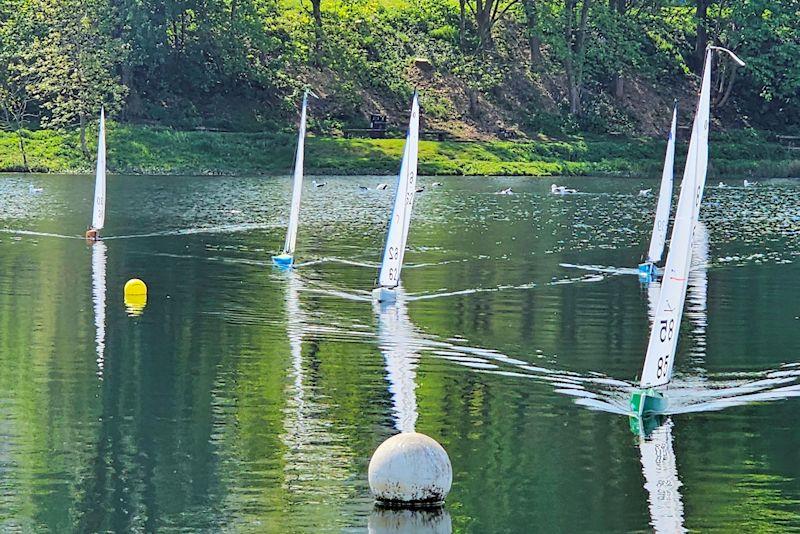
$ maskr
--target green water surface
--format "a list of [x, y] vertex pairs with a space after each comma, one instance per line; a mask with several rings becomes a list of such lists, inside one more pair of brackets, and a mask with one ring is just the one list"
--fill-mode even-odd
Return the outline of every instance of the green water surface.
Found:
[[[633, 271], [647, 245], [656, 198], [636, 196], [639, 189], [657, 184], [623, 179], [561, 179], [583, 194], [561, 197], [549, 195], [550, 181], [515, 178], [452, 178], [420, 179], [426, 189], [416, 200], [400, 303], [388, 311], [369, 301], [393, 192], [372, 189], [388, 177], [309, 177], [304, 194], [296, 269], [288, 274], [272, 268], [269, 257], [282, 247], [290, 187], [288, 178], [109, 177], [106, 240], [93, 247], [80, 238], [90, 219], [93, 177], [7, 175], [0, 182], [0, 531], [131, 532], [332, 532], [401, 527], [466, 532], [699, 531], [800, 531], [800, 399], [800, 183], [788, 180], [763, 181], [755, 188], [709, 186], [702, 212], [673, 382], [667, 390], [672, 414], [646, 439], [631, 432], [626, 410], [647, 346], [649, 305], [658, 288], [642, 286]], [[416, 430], [438, 439], [450, 454], [455, 479], [443, 513], [427, 516], [375, 512], [367, 481], [369, 456], [382, 441], [399, 430]], [[121, 287], [134, 275], [149, 284], [148, 302], [140, 317], [126, 311]], [[492, 194], [510, 185], [515, 195]], [[312, 188], [311, 178], [328, 184]]]

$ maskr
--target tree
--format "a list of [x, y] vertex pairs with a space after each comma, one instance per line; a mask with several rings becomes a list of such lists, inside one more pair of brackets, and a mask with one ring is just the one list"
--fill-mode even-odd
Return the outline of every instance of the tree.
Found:
[[481, 49], [487, 50], [493, 48], [494, 44], [492, 34], [492, 29], [502, 18], [508, 12], [522, 0], [469, 0], [465, 3], [474, 17]]
[[88, 158], [89, 152], [86, 141], [86, 125], [88, 119], [98, 113], [101, 105], [112, 111], [120, 108], [128, 89], [121, 84], [116, 73], [117, 67], [125, 55], [124, 47], [103, 30], [107, 20], [111, 18], [102, 0], [41, 0], [37, 5], [47, 21], [47, 27], [41, 37], [34, 38], [30, 50], [30, 75], [37, 81], [30, 87], [48, 114], [42, 122], [45, 126], [67, 127], [79, 124], [81, 149]]
[[25, 171], [29, 170], [29, 166], [26, 152], [25, 143], [22, 131], [30, 115], [29, 106], [32, 99], [29, 89], [30, 81], [30, 76], [23, 65], [6, 60], [0, 63], [0, 106], [2, 110], [2, 121], [6, 129], [13, 131], [17, 134], [20, 153]]
[[565, 0], [563, 16], [564, 22], [564, 40], [566, 45], [565, 58], [565, 69], [567, 77], [568, 95], [571, 115], [580, 116], [582, 112], [581, 101], [581, 94], [583, 87], [583, 76], [586, 53], [586, 38], [588, 27], [588, 20], [590, 4], [590, 0]]

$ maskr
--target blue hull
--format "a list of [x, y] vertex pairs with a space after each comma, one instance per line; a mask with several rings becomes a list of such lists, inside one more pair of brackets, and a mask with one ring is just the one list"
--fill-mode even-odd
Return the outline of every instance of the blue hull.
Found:
[[285, 269], [291, 268], [293, 264], [293, 256], [288, 254], [281, 254], [272, 257], [274, 265], [280, 268]]
[[651, 281], [656, 278], [657, 271], [656, 267], [653, 263], [647, 262], [638, 265], [638, 273], [640, 278], [644, 281]]
[[372, 292], [373, 301], [381, 303], [394, 303], [396, 300], [396, 288], [377, 287]]

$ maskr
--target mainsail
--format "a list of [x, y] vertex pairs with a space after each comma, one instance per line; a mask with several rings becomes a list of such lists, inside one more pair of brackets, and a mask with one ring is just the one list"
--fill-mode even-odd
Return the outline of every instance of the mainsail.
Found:
[[302, 104], [300, 124], [299, 128], [293, 177], [293, 187], [289, 221], [283, 253], [289, 255], [293, 255], [295, 250], [299, 218], [303, 178], [304, 152], [304, 143], [306, 132], [307, 106], [309, 91], [307, 90], [304, 94]]
[[92, 222], [91, 227], [96, 230], [103, 229], [105, 218], [106, 190], [106, 152], [104, 111], [101, 107], [98, 141], [96, 169], [96, 177], [94, 199]]
[[673, 184], [677, 115], [677, 102], [673, 109], [672, 121], [668, 140], [655, 218], [647, 259], [651, 263], [657, 263], [661, 260], [666, 239], [672, 194]]
[[698, 218], [706, 177], [708, 158], [708, 140], [710, 107], [711, 48], [706, 51], [701, 90], [693, 127], [675, 220], [660, 293], [641, 378], [641, 387], [646, 388], [667, 384], [671, 378], [686, 293], [691, 257], [692, 237]]
[[413, 98], [410, 119], [400, 171], [398, 177], [393, 210], [390, 222], [378, 279], [379, 286], [387, 288], [394, 288], [399, 284], [400, 276], [410, 223], [416, 187], [419, 127], [419, 110], [418, 95], [415, 91]]

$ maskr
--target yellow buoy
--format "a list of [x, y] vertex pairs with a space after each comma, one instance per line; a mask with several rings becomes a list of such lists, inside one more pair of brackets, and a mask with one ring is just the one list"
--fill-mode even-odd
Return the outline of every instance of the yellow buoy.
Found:
[[134, 278], [127, 281], [124, 287], [124, 302], [128, 313], [132, 316], [137, 316], [142, 314], [147, 302], [147, 286], [142, 280]]
[[124, 289], [124, 296], [134, 296], [147, 295], [147, 287], [145, 283], [141, 280], [137, 278], [129, 279], [125, 284]]

